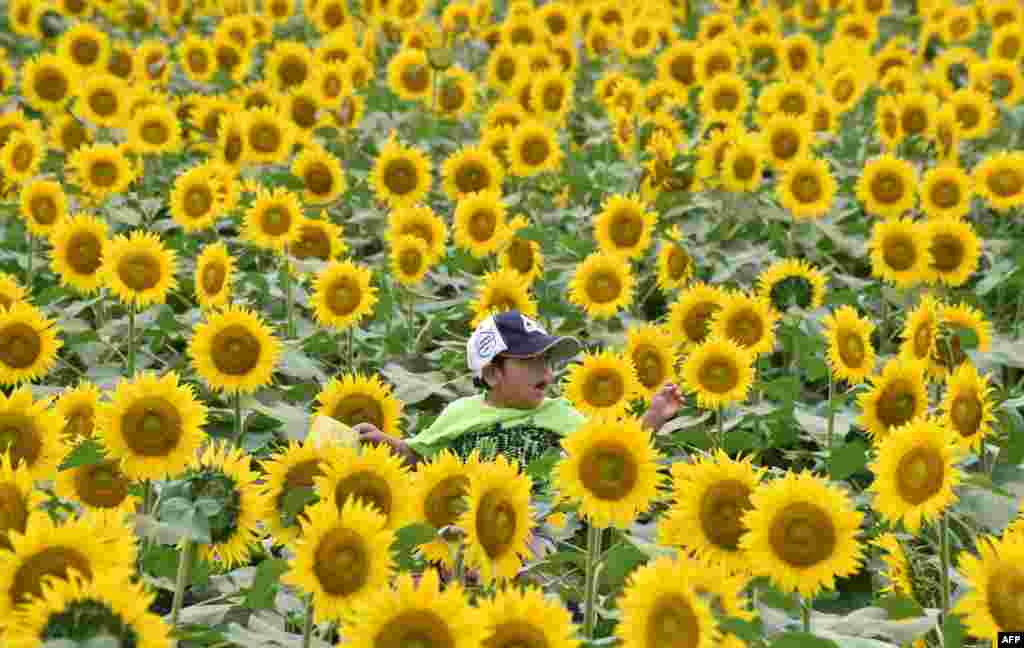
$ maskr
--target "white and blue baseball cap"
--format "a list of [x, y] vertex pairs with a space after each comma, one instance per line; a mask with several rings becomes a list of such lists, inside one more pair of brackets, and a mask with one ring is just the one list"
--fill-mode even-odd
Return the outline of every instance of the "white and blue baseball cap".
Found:
[[475, 377], [480, 378], [484, 368], [500, 354], [514, 358], [529, 358], [549, 353], [557, 354], [561, 358], [568, 358], [575, 354], [581, 345], [576, 338], [565, 336], [552, 336], [536, 321], [515, 310], [511, 310], [492, 315], [483, 320], [473, 332], [467, 343], [467, 360], [469, 368]]

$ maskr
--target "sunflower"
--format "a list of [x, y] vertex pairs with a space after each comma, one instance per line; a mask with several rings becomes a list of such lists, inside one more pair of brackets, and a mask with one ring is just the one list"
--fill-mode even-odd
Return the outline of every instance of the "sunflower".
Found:
[[774, 347], [775, 339], [774, 327], [778, 317], [769, 300], [762, 297], [735, 292], [727, 295], [721, 304], [721, 308], [713, 314], [710, 329], [710, 335], [733, 341], [745, 349], [755, 357], [763, 353], [770, 353]]
[[823, 323], [828, 343], [828, 361], [833, 375], [838, 379], [843, 379], [852, 385], [860, 384], [873, 372], [876, 360], [875, 351], [871, 341], [871, 336], [876, 326], [871, 321], [863, 318], [850, 306], [843, 306], [824, 318]]
[[971, 589], [954, 606], [953, 613], [961, 615], [968, 630], [972, 636], [988, 640], [995, 644], [999, 632], [1021, 627], [1024, 619], [1016, 603], [1021, 594], [1024, 581], [1024, 570], [1021, 566], [1024, 559], [1024, 542], [1018, 534], [1007, 534], [1001, 539], [981, 538], [977, 545], [978, 557], [965, 551], [958, 557], [958, 568]]
[[343, 621], [340, 630], [350, 648], [383, 648], [387, 646], [444, 646], [448, 648], [475, 648], [482, 643], [484, 629], [476, 609], [469, 605], [461, 586], [457, 583], [449, 584], [442, 590], [439, 573], [435, 570], [427, 570], [421, 576], [405, 573], [399, 575], [393, 587], [381, 587], [355, 604], [353, 611]]
[[685, 247], [683, 240], [684, 236], [677, 225], [673, 225], [666, 239], [661, 242], [657, 260], [657, 278], [658, 286], [664, 291], [682, 287], [693, 275], [695, 262]]
[[62, 641], [77, 641], [86, 642], [95, 638], [111, 640], [120, 645], [134, 645], [146, 648], [171, 648], [170, 627], [156, 614], [149, 610], [156, 597], [155, 592], [148, 592], [142, 584], [129, 582], [124, 572], [98, 572], [90, 579], [80, 573], [68, 574], [68, 579], [45, 579], [40, 583], [38, 597], [14, 612], [6, 629], [5, 642], [11, 648], [40, 648], [46, 643], [58, 643]]
[[570, 367], [565, 378], [565, 394], [575, 407], [588, 416], [614, 419], [623, 416], [626, 412], [632, 399], [640, 395], [641, 387], [636, 370], [630, 358], [606, 350], [599, 353], [584, 353], [581, 362]]
[[88, 146], [92, 144], [94, 139], [90, 130], [80, 121], [70, 113], [63, 113], [52, 120], [48, 129], [50, 149], [70, 155], [83, 146]]
[[656, 60], [657, 70], [657, 78], [674, 84], [680, 93], [684, 93], [697, 84], [697, 69], [698, 47], [695, 42], [684, 40], [677, 40], [659, 55]]
[[903, 93], [898, 96], [900, 130], [904, 137], [918, 136], [928, 138], [934, 137], [934, 116], [938, 109], [938, 101], [933, 94], [912, 90]]
[[467, 566], [478, 569], [484, 583], [514, 578], [522, 565], [522, 558], [528, 554], [528, 543], [534, 522], [530, 514], [531, 479], [520, 472], [517, 462], [510, 463], [503, 455], [498, 455], [494, 462], [481, 463], [470, 474], [467, 495], [467, 509], [459, 518], [457, 524], [466, 533], [465, 558]]
[[361, 423], [371, 423], [385, 434], [394, 437], [400, 436], [399, 424], [402, 411], [402, 402], [393, 396], [390, 387], [381, 381], [378, 376], [365, 376], [358, 374], [344, 374], [340, 379], [334, 378], [319, 392], [316, 398], [319, 403], [315, 413], [332, 418], [349, 426], [354, 426]]
[[176, 254], [165, 247], [157, 235], [136, 229], [129, 235], [118, 235], [106, 242], [102, 254], [101, 272], [105, 283], [121, 301], [138, 309], [142, 309], [152, 304], [163, 304], [168, 292], [178, 286], [174, 275], [177, 268]]
[[56, 363], [58, 350], [63, 346], [63, 342], [57, 338], [58, 331], [53, 320], [47, 319], [39, 309], [27, 303], [21, 302], [0, 310], [0, 384], [11, 386], [41, 378], [48, 374]]
[[256, 483], [260, 476], [250, 468], [250, 457], [243, 449], [230, 447], [226, 442], [215, 442], [206, 447], [201, 456], [194, 457], [184, 478], [189, 484], [188, 497], [193, 503], [201, 499], [214, 499], [222, 504], [221, 510], [209, 519], [210, 543], [199, 543], [199, 557], [211, 562], [215, 560], [227, 568], [247, 563], [253, 546], [261, 537], [257, 527], [268, 505]]
[[171, 69], [170, 60], [170, 46], [161, 39], [151, 38], [143, 41], [134, 49], [133, 58], [134, 76], [136, 80], [149, 83], [158, 87], [165, 87], [169, 81]]
[[561, 166], [563, 154], [559, 144], [556, 131], [551, 127], [539, 121], [527, 120], [513, 131], [508, 146], [508, 153], [511, 173], [521, 177], [526, 177], [547, 171], [557, 171]]
[[27, 466], [23, 464], [15, 465], [7, 452], [0, 455], [0, 510], [4, 512], [0, 517], [0, 552], [12, 549], [9, 536], [12, 532], [21, 534], [25, 533], [31, 516], [41, 505], [45, 498], [43, 492], [34, 488], [32, 476]]
[[[8, 622], [31, 609], [30, 599], [43, 595], [45, 583], [68, 580], [76, 573], [82, 579], [103, 582], [104, 578], [115, 577], [123, 583], [127, 581], [136, 558], [135, 538], [125, 530], [114, 534], [99, 528], [97, 518], [85, 516], [58, 524], [48, 515], [30, 516], [25, 533], [12, 532], [9, 536], [11, 550], [3, 552], [5, 558], [0, 561], [0, 615]], [[5, 644], [13, 635], [5, 633]], [[114, 590], [124, 589], [123, 584]]]
[[23, 218], [29, 231], [34, 235], [49, 237], [55, 230], [66, 219], [68, 203], [62, 184], [55, 181], [37, 179], [27, 183], [21, 190], [19, 215]]
[[338, 159], [320, 147], [306, 147], [293, 163], [291, 169], [291, 173], [303, 181], [303, 198], [305, 203], [316, 205], [331, 203], [338, 199], [347, 187], [341, 164]]
[[805, 597], [812, 597], [822, 589], [834, 587], [835, 577], [849, 576], [860, 568], [863, 548], [856, 538], [863, 517], [844, 491], [807, 472], [789, 474], [759, 487], [750, 496], [752, 508], [743, 515], [743, 523], [747, 531], [740, 539], [740, 549], [746, 552], [754, 572], [767, 577], [784, 592], [797, 591]]
[[989, 135], [994, 127], [997, 118], [996, 111], [988, 95], [971, 88], [962, 88], [951, 94], [948, 100], [954, 111], [960, 127], [960, 134], [964, 139], [971, 140], [983, 138]]
[[882, 588], [880, 592], [906, 596], [916, 601], [911, 572], [911, 566], [900, 542], [895, 534], [887, 532], [878, 536], [871, 544], [880, 548], [885, 552], [881, 557], [886, 567], [887, 584]]
[[300, 86], [313, 76], [315, 67], [312, 53], [305, 44], [295, 41], [278, 40], [267, 54], [264, 65], [264, 77], [270, 80], [280, 90], [286, 90], [292, 87]]
[[[513, 47], [504, 43], [492, 51], [488, 59], [487, 68], [487, 81], [489, 86], [504, 92], [510, 91], [515, 81], [525, 72], [527, 65], [526, 59], [520, 57], [521, 48]], [[493, 125], [493, 121], [488, 117], [488, 125]], [[499, 102], [491, 111], [503, 104]]]
[[795, 219], [802, 219], [822, 217], [830, 211], [837, 189], [837, 184], [830, 171], [827, 162], [823, 159], [801, 156], [793, 160], [784, 170], [782, 180], [777, 187], [780, 204], [790, 212]]
[[798, 119], [782, 114], [776, 114], [761, 121], [761, 131], [767, 160], [778, 169], [784, 169], [792, 163], [805, 157], [809, 154], [813, 135], [812, 124], [809, 117]]
[[198, 232], [211, 227], [225, 210], [224, 191], [226, 187], [220, 173], [212, 166], [204, 163], [192, 167], [180, 174], [175, 178], [170, 197], [170, 212], [174, 221], [179, 224], [186, 233]]
[[38, 172], [46, 153], [46, 147], [43, 137], [33, 129], [22, 132], [14, 132], [9, 135], [6, 143], [0, 151], [0, 164], [5, 181], [12, 183], [27, 183]]
[[128, 140], [130, 148], [136, 153], [147, 154], [173, 153], [179, 151], [182, 145], [182, 139], [177, 118], [174, 112], [170, 107], [161, 105], [151, 105], [138, 110], [132, 117], [129, 127]]
[[371, 505], [361, 499], [348, 499], [340, 509], [331, 502], [323, 502], [309, 507], [300, 519], [301, 529], [295, 555], [282, 581], [312, 595], [316, 622], [344, 619], [359, 598], [386, 588], [394, 568], [393, 559], [388, 549], [394, 541], [394, 531], [385, 528], [386, 518]]
[[337, 330], [345, 330], [359, 323], [362, 318], [370, 314], [377, 301], [376, 288], [370, 285], [371, 279], [370, 269], [364, 266], [360, 266], [351, 261], [332, 261], [315, 278], [313, 299], [316, 318], [321, 325], [330, 326]]
[[244, 221], [244, 238], [259, 247], [280, 252], [297, 241], [299, 234], [299, 227], [303, 219], [302, 206], [298, 195], [284, 188], [279, 187], [271, 191], [261, 188], [253, 205], [246, 211]]
[[530, 285], [542, 273], [544, 261], [540, 244], [536, 241], [515, 236], [517, 230], [527, 227], [528, 223], [524, 217], [518, 216], [508, 223], [508, 235], [499, 255], [499, 269], [515, 271]]
[[495, 272], [489, 272], [482, 277], [477, 295], [468, 303], [474, 317], [469, 326], [474, 328], [490, 315], [511, 310], [516, 310], [529, 317], [537, 317], [537, 304], [530, 295], [530, 285], [516, 270], [499, 270]]
[[710, 566], [721, 565], [731, 574], [748, 569], [747, 559], [739, 548], [739, 540], [745, 530], [742, 524], [742, 515], [751, 508], [750, 497], [760, 483], [764, 470], [753, 466], [750, 458], [733, 460], [719, 449], [712, 457], [701, 457], [693, 464], [676, 463], [672, 466], [674, 503], [659, 527], [659, 543], [672, 546], [681, 546], [692, 552], [704, 564]]
[[448, 230], [444, 222], [428, 205], [416, 205], [412, 206], [395, 208], [389, 214], [388, 230], [385, 236], [395, 255], [395, 246], [402, 237], [411, 236], [422, 241], [427, 251], [426, 264], [431, 265], [441, 259], [445, 255]]
[[660, 478], [657, 465], [658, 453], [654, 448], [649, 434], [635, 418], [628, 417], [620, 420], [592, 419], [562, 441], [566, 456], [555, 466], [554, 483], [562, 498], [580, 502], [579, 513], [595, 526], [601, 528], [609, 527], [630, 528], [637, 515], [647, 511], [658, 492]]
[[29, 105], [39, 111], [56, 115], [64, 109], [66, 103], [77, 91], [77, 82], [66, 66], [65, 60], [53, 53], [45, 52], [27, 61], [21, 71], [21, 91]]
[[799, 118], [809, 118], [815, 111], [818, 98], [816, 85], [811, 83], [804, 79], [794, 78], [767, 86], [758, 98], [758, 110], [762, 120], [778, 114], [784, 114]]
[[[457, 523], [459, 517], [466, 509], [466, 497], [469, 485], [469, 476], [478, 464], [476, 454], [471, 455], [471, 459], [464, 464], [454, 452], [444, 449], [427, 462], [418, 464], [413, 479], [414, 515], [439, 530]], [[427, 561], [439, 563], [447, 569], [454, 567], [453, 549], [445, 539], [439, 537], [420, 546], [419, 551]]]
[[981, 376], [975, 366], [968, 362], [964, 362], [954, 370], [947, 380], [945, 394], [940, 407], [942, 414], [942, 423], [950, 430], [954, 432], [955, 441], [960, 448], [966, 450], [972, 448], [977, 449], [981, 446], [983, 439], [991, 433], [994, 419], [992, 396], [993, 389], [990, 385], [988, 376]]
[[531, 104], [540, 118], [550, 123], [564, 123], [567, 116], [573, 105], [574, 84], [567, 78], [561, 69], [549, 69], [536, 76], [533, 80], [531, 88]]
[[962, 480], [960, 470], [955, 467], [956, 447], [949, 429], [936, 419], [922, 417], [892, 429], [878, 444], [878, 456], [869, 467], [876, 477], [869, 488], [876, 496], [873, 507], [893, 524], [901, 520], [906, 528], [913, 533], [917, 533], [922, 522], [934, 522], [943, 511], [957, 499], [952, 489]]
[[[244, 144], [245, 160], [251, 164], [281, 163], [288, 157], [295, 142], [295, 127], [270, 106], [246, 111]], [[212, 135], [216, 136], [217, 132], [214, 128]]]
[[75, 104], [75, 112], [83, 119], [97, 126], [106, 127], [119, 127], [127, 116], [127, 98], [131, 95], [128, 83], [118, 77], [108, 74], [87, 75], [80, 83], [78, 90], [78, 100]]
[[889, 281], [902, 289], [927, 280], [930, 275], [930, 242], [928, 238], [929, 230], [922, 224], [916, 223], [908, 219], [896, 218], [888, 220], [876, 222], [872, 229], [872, 235], [868, 245], [871, 252], [870, 256], [873, 276]]
[[961, 303], [959, 304], [944, 304], [939, 309], [940, 325], [936, 334], [936, 346], [933, 353], [930, 369], [935, 378], [943, 378], [950, 371], [964, 363], [968, 359], [961, 346], [959, 333], [969, 331], [977, 341], [976, 346], [977, 350], [983, 353], [989, 351], [991, 344], [991, 323], [987, 321], [981, 311], [971, 306]]
[[868, 377], [872, 385], [869, 390], [858, 395], [858, 405], [862, 411], [856, 422], [877, 442], [883, 439], [894, 429], [904, 425], [925, 414], [928, 406], [928, 399], [925, 381], [925, 363], [905, 356], [892, 359], [884, 367], [881, 375]]
[[267, 506], [263, 519], [272, 537], [280, 544], [290, 544], [299, 537], [300, 531], [299, 522], [310, 505], [306, 503], [301, 510], [295, 511], [286, 510], [289, 498], [309, 495], [314, 496], [314, 478], [321, 476], [323, 472], [322, 468], [332, 450], [318, 447], [312, 444], [301, 444], [291, 440], [287, 446], [260, 463], [264, 475], [262, 489], [263, 500]]
[[821, 271], [802, 260], [793, 258], [777, 261], [762, 272], [757, 278], [757, 294], [769, 301], [773, 309], [779, 312], [785, 312], [794, 306], [803, 310], [814, 310], [823, 306], [826, 289], [827, 278]]
[[726, 148], [721, 165], [721, 182], [725, 189], [732, 192], [755, 192], [761, 183], [764, 166], [766, 159], [761, 141], [758, 137], [743, 132]]
[[414, 515], [412, 499], [406, 496], [410, 483], [410, 475], [401, 458], [395, 456], [386, 445], [378, 445], [359, 449], [339, 447], [321, 467], [324, 475], [313, 478], [322, 501], [332, 503], [340, 513], [349, 499], [362, 501], [385, 518], [384, 528], [396, 530], [411, 522]]
[[1024, 205], [1024, 153], [1016, 151], [1004, 151], [990, 154], [976, 166], [973, 171], [976, 190], [982, 196], [992, 209], [1002, 212]]
[[108, 144], [93, 144], [80, 147], [71, 154], [68, 163], [75, 181], [83, 191], [99, 201], [111, 195], [125, 193], [135, 178], [137, 171], [126, 157], [122, 148]]
[[656, 225], [657, 217], [638, 196], [631, 194], [614, 194], [605, 201], [600, 212], [594, 221], [595, 235], [601, 250], [608, 255], [619, 255], [626, 259], [636, 259], [641, 257], [650, 245], [652, 231]]
[[753, 364], [755, 356], [748, 350], [732, 340], [711, 335], [703, 342], [695, 346], [685, 360], [682, 370], [683, 383], [686, 390], [695, 393], [698, 404], [707, 409], [718, 409], [726, 405], [744, 400], [752, 384], [754, 376]]
[[294, 128], [297, 135], [298, 143], [303, 144], [309, 142], [314, 129], [324, 124], [323, 115], [321, 111], [319, 90], [313, 86], [311, 81], [300, 86], [294, 87], [280, 94], [278, 98], [278, 110], [289, 122]]
[[222, 307], [228, 304], [235, 273], [235, 260], [230, 254], [224, 242], [219, 241], [205, 247], [196, 262], [195, 281], [195, 292], [201, 308], [208, 310]]
[[508, 226], [506, 222], [506, 210], [499, 193], [494, 191], [465, 194], [458, 202], [454, 215], [454, 242], [460, 247], [469, 251], [474, 258], [484, 258], [498, 250], [503, 244], [509, 234]]
[[907, 315], [902, 333], [903, 341], [900, 347], [900, 354], [928, 364], [937, 353], [937, 337], [941, 320], [942, 304], [930, 295], [925, 294], [916, 308]]
[[940, 282], [951, 286], [961, 286], [977, 270], [980, 259], [982, 241], [969, 223], [951, 218], [944, 218], [928, 221], [925, 225], [930, 246], [931, 270]]
[[20, 286], [14, 277], [6, 273], [0, 272], [0, 310], [8, 308], [15, 304], [22, 302], [27, 302], [27, 294], [24, 288]]
[[419, 149], [402, 145], [392, 135], [381, 149], [375, 161], [370, 177], [370, 183], [378, 200], [394, 208], [414, 205], [422, 201], [429, 191], [432, 183], [430, 161], [426, 154]]
[[900, 216], [907, 210], [913, 207], [915, 195], [916, 176], [913, 165], [890, 154], [885, 154], [867, 162], [857, 183], [857, 196], [864, 206], [866, 212], [884, 218], [895, 218]]
[[618, 605], [622, 618], [615, 630], [623, 648], [654, 648], [677, 645], [684, 641], [691, 648], [710, 648], [721, 645], [721, 636], [710, 605], [696, 593], [693, 580], [693, 570], [686, 560], [663, 556], [638, 568], [629, 575]]
[[413, 286], [422, 281], [430, 267], [437, 261], [424, 241], [416, 236], [408, 234], [391, 237], [390, 242], [390, 263], [392, 275], [404, 286]]
[[1005, 61], [1019, 61], [1024, 55], [1024, 20], [1016, 20], [1003, 28], [999, 28], [992, 36], [988, 54], [990, 58]]
[[664, 384], [675, 380], [676, 351], [673, 336], [666, 328], [649, 324], [642, 324], [628, 329], [626, 343], [626, 356], [629, 357], [636, 369], [640, 392], [645, 401], [649, 403], [659, 388]]
[[669, 309], [669, 328], [684, 347], [691, 347], [703, 343], [709, 334], [711, 320], [715, 312], [720, 309], [727, 295], [721, 288], [698, 282], [683, 290]]
[[94, 423], [98, 411], [101, 391], [97, 386], [91, 383], [83, 381], [73, 388], [65, 388], [56, 401], [54, 408], [56, 413], [63, 418], [64, 422], [62, 437], [66, 443], [73, 444], [81, 440], [94, 437], [95, 431]]
[[562, 605], [547, 598], [541, 589], [534, 587], [518, 588], [504, 587], [493, 596], [479, 600], [479, 621], [483, 630], [481, 645], [504, 648], [524, 644], [542, 646], [549, 648], [577, 648], [582, 644], [576, 639], [571, 613]]
[[433, 84], [432, 76], [433, 72], [428, 61], [426, 51], [415, 49], [403, 49], [390, 60], [387, 70], [388, 86], [399, 98], [408, 101], [429, 101]]
[[488, 191], [500, 192], [504, 177], [504, 171], [497, 157], [486, 149], [479, 146], [468, 146], [460, 149], [448, 157], [442, 165], [443, 189], [450, 200], [457, 202], [469, 194]]
[[452, 120], [458, 120], [466, 118], [475, 110], [477, 102], [477, 82], [474, 76], [459, 65], [455, 65], [446, 70], [438, 85], [434, 102], [434, 109], [440, 114]]
[[281, 350], [281, 345], [270, 329], [256, 313], [239, 306], [229, 306], [221, 310], [209, 314], [206, 322], [197, 324], [189, 341], [188, 352], [192, 365], [213, 391], [252, 392], [270, 382]]
[[176, 47], [177, 59], [183, 71], [190, 81], [197, 83], [207, 83], [213, 79], [217, 70], [217, 64], [214, 47], [212, 43], [198, 34], [194, 33], [188, 33]]
[[63, 470], [57, 473], [55, 483], [55, 491], [58, 496], [67, 500], [76, 501], [88, 509], [103, 511], [134, 511], [136, 499], [129, 494], [131, 480], [120, 470], [118, 460], [108, 459], [96, 463]]
[[289, 250], [292, 256], [299, 259], [313, 258], [325, 261], [337, 258], [348, 250], [343, 237], [343, 228], [329, 221], [326, 211], [321, 211], [320, 219], [306, 218], [300, 226], [300, 238]]
[[924, 175], [920, 193], [922, 209], [929, 218], [947, 218], [958, 219], [966, 216], [969, 211], [974, 188], [970, 175], [958, 166], [951, 164], [944, 164], [928, 170]]
[[588, 316], [597, 319], [605, 319], [632, 303], [634, 278], [627, 260], [617, 255], [599, 251], [591, 254], [578, 265], [569, 287], [570, 301], [585, 310]]

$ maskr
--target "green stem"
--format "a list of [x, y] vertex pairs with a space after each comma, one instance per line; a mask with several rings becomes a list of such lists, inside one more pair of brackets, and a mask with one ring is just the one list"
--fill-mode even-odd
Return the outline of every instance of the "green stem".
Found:
[[346, 337], [347, 337], [347, 371], [354, 371], [355, 356], [354, 353], [354, 327], [349, 327]]
[[193, 557], [194, 542], [190, 539], [186, 539], [180, 555], [176, 581], [175, 590], [172, 602], [171, 623], [172, 628], [176, 628], [182, 606], [184, 596], [184, 592], [189, 580]]
[[888, 351], [888, 336], [889, 332], [888, 319], [888, 302], [884, 293], [884, 284], [880, 293], [881, 317], [879, 323], [879, 352], [884, 353]]
[[303, 630], [303, 635], [302, 644], [303, 648], [309, 648], [311, 644], [314, 613], [313, 597], [311, 593], [307, 597]]
[[409, 352], [415, 352], [414, 346], [416, 341], [415, 322], [415, 313], [414, 309], [415, 305], [415, 294], [409, 289], [407, 296], [407, 318], [409, 329]]
[[31, 295], [32, 291], [35, 242], [35, 238], [32, 233], [28, 233], [28, 243], [27, 266], [25, 285], [27, 290]]
[[244, 438], [244, 431], [241, 410], [241, 400], [240, 391], [235, 391], [233, 396], [234, 416], [236, 446], [241, 448]]
[[942, 605], [942, 619], [944, 620], [948, 617], [950, 606], [951, 590], [951, 586], [949, 574], [950, 566], [950, 546], [948, 515], [944, 512], [940, 515], [939, 524], [941, 569]]
[[293, 332], [293, 312], [294, 308], [293, 301], [293, 296], [292, 279], [289, 264], [288, 256], [286, 247], [282, 261], [282, 265], [285, 275], [284, 281], [285, 285], [286, 301], [286, 316], [285, 339], [291, 339]]
[[596, 623], [596, 599], [597, 591], [596, 578], [597, 566], [601, 551], [602, 529], [593, 525], [592, 522], [588, 522], [587, 551], [584, 600], [584, 638], [588, 640], [593, 639]]
[[720, 406], [716, 413], [717, 435], [714, 444], [713, 450], [722, 450], [724, 443], [724, 437], [725, 433], [724, 428], [724, 406]]
[[801, 605], [801, 612], [802, 628], [805, 633], [809, 633], [811, 632], [810, 628], [811, 612], [813, 604], [813, 599], [810, 597], [803, 597]]
[[829, 378], [828, 387], [828, 406], [827, 429], [827, 449], [831, 451], [833, 444], [833, 439], [835, 416], [834, 401], [834, 379], [831, 369], [828, 373]]
[[135, 373], [135, 306], [133, 302], [132, 304], [129, 304], [129, 336], [128, 363], [128, 374], [129, 378], [133, 377]]

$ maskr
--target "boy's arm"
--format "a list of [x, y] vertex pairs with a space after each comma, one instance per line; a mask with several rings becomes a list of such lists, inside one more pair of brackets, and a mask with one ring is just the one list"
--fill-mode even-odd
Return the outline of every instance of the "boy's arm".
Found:
[[424, 459], [407, 443], [401, 439], [385, 434], [372, 424], [368, 423], [362, 423], [352, 427], [358, 432], [361, 443], [380, 444], [387, 445], [393, 453], [401, 457], [409, 468], [413, 468]]
[[682, 396], [678, 386], [672, 383], [665, 383], [655, 394], [652, 398], [651, 404], [641, 421], [642, 427], [654, 433], [658, 431], [664, 423], [675, 416], [682, 404]]

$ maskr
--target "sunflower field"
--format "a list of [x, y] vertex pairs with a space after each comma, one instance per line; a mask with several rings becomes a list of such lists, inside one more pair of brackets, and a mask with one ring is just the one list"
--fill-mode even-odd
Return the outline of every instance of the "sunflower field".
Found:
[[[1000, 632], [1024, 630], [1024, 226], [1024, 4], [1011, 0], [0, 0], [0, 645], [4, 648], [598, 648], [850, 648], [996, 646]], [[392, 439], [414, 437], [456, 399], [480, 393], [466, 367], [466, 340], [481, 320], [514, 309], [583, 344], [549, 389], [587, 417], [581, 427], [522, 463], [498, 453], [440, 451], [414, 467], [386, 445], [359, 444], [352, 429], [370, 423]], [[683, 406], [653, 431], [642, 417], [668, 383], [680, 386]]]

